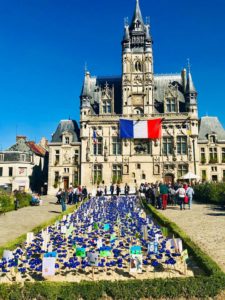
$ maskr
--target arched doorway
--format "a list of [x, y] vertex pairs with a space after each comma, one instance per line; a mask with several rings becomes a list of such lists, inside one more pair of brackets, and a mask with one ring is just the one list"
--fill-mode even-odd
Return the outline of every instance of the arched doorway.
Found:
[[167, 184], [172, 183], [173, 185], [174, 181], [174, 174], [170, 173], [166, 173], [164, 176], [164, 182]]

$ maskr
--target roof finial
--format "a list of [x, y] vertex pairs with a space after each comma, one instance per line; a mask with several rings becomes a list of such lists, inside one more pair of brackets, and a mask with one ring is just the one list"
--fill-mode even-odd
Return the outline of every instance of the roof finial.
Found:
[[125, 27], [128, 26], [128, 17], [125, 17], [124, 20], [124, 25]]
[[86, 75], [87, 72], [87, 62], [85, 62], [84, 69]]
[[191, 67], [190, 60], [191, 59], [187, 58], [187, 61], [188, 73], [192, 72], [191, 71]]
[[148, 15], [146, 18], [146, 25], [149, 25], [150, 27], [150, 17]]

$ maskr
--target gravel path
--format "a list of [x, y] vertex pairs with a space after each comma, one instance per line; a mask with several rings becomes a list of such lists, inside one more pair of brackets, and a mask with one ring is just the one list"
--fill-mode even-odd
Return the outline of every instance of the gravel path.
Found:
[[206, 252], [218, 263], [225, 273], [225, 210], [213, 205], [193, 204], [191, 211], [188, 209], [180, 211], [178, 207], [168, 207], [166, 211], [161, 211], [165, 216], [177, 224], [181, 228]]
[[13, 240], [19, 236], [30, 231], [35, 227], [48, 220], [60, 214], [61, 210], [61, 205], [56, 205], [56, 198], [52, 196], [42, 196], [43, 202], [43, 206], [31, 206], [19, 209], [19, 210], [6, 213], [5, 215], [1, 214], [0, 217], [0, 229], [1, 227], [0, 236], [0, 247], [9, 241]]

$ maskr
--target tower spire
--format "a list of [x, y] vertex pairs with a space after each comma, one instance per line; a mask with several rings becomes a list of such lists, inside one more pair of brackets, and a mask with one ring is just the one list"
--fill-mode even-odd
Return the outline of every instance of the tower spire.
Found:
[[139, 0], [136, 0], [136, 5], [134, 13], [131, 24], [131, 29], [138, 30], [143, 30], [144, 28], [144, 24], [141, 11], [140, 9]]

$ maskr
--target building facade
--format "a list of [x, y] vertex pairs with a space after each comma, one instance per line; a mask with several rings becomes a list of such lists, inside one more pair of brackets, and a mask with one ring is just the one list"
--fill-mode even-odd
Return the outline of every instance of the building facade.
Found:
[[[124, 34], [122, 42], [122, 74], [118, 76], [91, 76], [90, 72], [86, 71], [80, 97], [80, 132], [75, 121], [68, 120], [60, 122], [50, 144], [49, 185], [49, 193], [55, 193], [59, 187], [64, 188], [79, 183], [91, 189], [103, 181], [107, 186], [111, 183], [127, 183], [132, 187], [143, 182], [170, 181], [176, 181], [189, 171], [198, 175], [204, 180], [222, 180], [225, 176], [225, 132], [217, 118], [203, 118], [199, 120], [198, 114], [197, 93], [190, 70], [183, 69], [179, 74], [154, 74], [152, 39], [149, 24], [144, 23], [138, 0], [136, 5], [131, 23], [124, 26]], [[120, 139], [119, 119], [127, 119], [136, 121], [156, 119], [162, 117], [162, 138], [153, 140], [149, 139]]]
[[80, 155], [81, 151], [80, 136], [78, 125], [76, 121], [70, 120], [62, 120], [59, 124], [54, 134], [53, 134], [51, 142], [49, 144], [49, 151], [48, 188], [48, 193], [54, 195], [55, 195], [59, 188], [68, 189], [71, 185], [75, 186], [80, 184]]
[[217, 117], [202, 117], [200, 121], [200, 127], [198, 139], [198, 144], [199, 156], [200, 158], [198, 171], [200, 176], [203, 181], [225, 181], [225, 132], [222, 126]]
[[[139, 184], [144, 181], [151, 182], [162, 180], [173, 181], [189, 171], [196, 173], [199, 157], [197, 148], [198, 124], [197, 94], [190, 71], [182, 70], [181, 74], [159, 75], [154, 73], [153, 61], [152, 38], [149, 25], [144, 23], [138, 1], [137, 1], [133, 17], [130, 25], [126, 24], [124, 30], [124, 36], [122, 42], [122, 75], [113, 77], [92, 77], [89, 72], [86, 72], [80, 99], [81, 103], [80, 120], [81, 156], [81, 183], [88, 186], [93, 185], [103, 180], [107, 184], [119, 181], [132, 185]], [[158, 140], [136, 139], [119, 140], [119, 122], [120, 118], [140, 121], [157, 118], [163, 118], [163, 138]], [[96, 134], [97, 143], [93, 143], [93, 134]]]
[[47, 177], [48, 161], [47, 140], [43, 137], [39, 145], [32, 141], [27, 141], [27, 138], [24, 136], [17, 136], [16, 139], [16, 144], [15, 144], [5, 151], [0, 151], [0, 188], [9, 191], [19, 190], [28, 192], [29, 191], [34, 191], [40, 193], [47, 193]]

